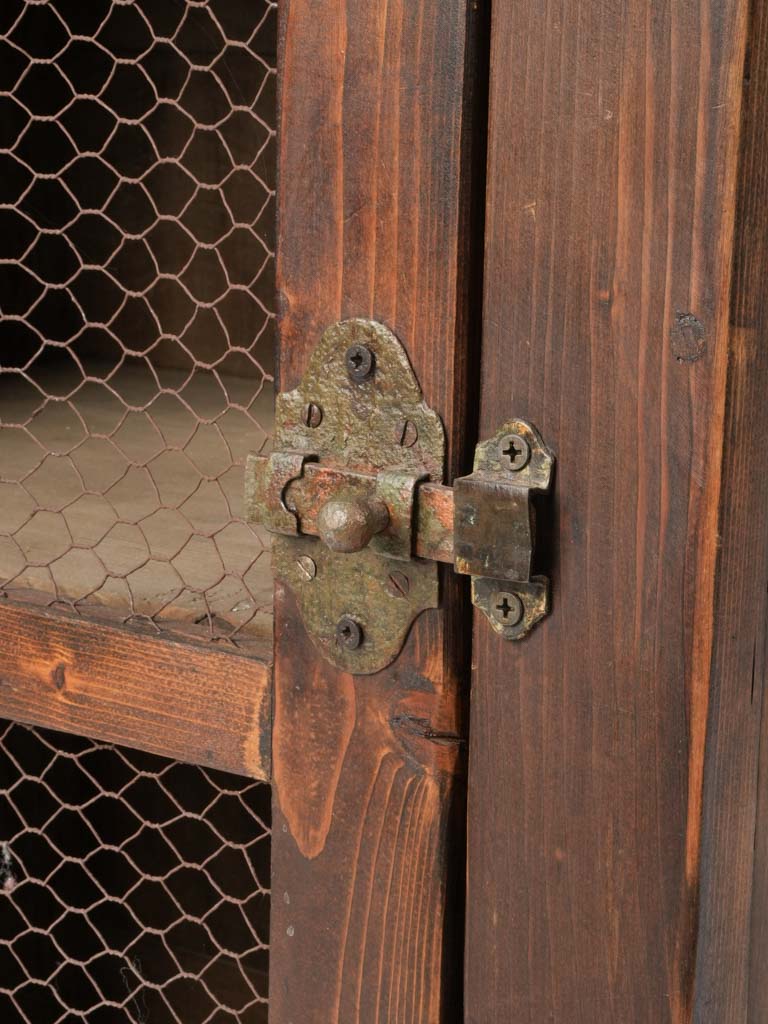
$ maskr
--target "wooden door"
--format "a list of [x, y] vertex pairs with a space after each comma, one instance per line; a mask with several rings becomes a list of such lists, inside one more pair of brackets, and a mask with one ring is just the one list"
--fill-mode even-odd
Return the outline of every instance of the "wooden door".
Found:
[[466, 970], [467, 1022], [755, 1023], [767, 1019], [764, 960], [766, 832], [762, 711], [765, 671], [766, 515], [765, 158], [767, 12], [763, 2], [548, 2], [495, 4], [493, 11], [480, 434], [488, 433], [512, 411], [535, 422], [558, 457], [554, 512], [543, 521], [542, 560], [553, 581], [553, 613], [523, 645], [501, 645], [479, 616], [475, 624], [472, 684]]
[[316, 654], [288, 589], [272, 590], [267, 534], [248, 521], [242, 501], [245, 456], [271, 450], [274, 392], [295, 387], [325, 327], [345, 317], [375, 317], [397, 334], [447, 435], [447, 479], [468, 468], [473, 444], [474, 338], [479, 330], [484, 161], [485, 13], [468, 0], [367, 4], [297, 0], [137, 0], [78, 4], [13, 0], [0, 11], [0, 567], [0, 1014], [5, 1020], [52, 1024], [71, 1013], [106, 1022], [265, 1021], [283, 1024], [459, 1021], [461, 1010], [468, 602], [464, 589], [445, 572], [440, 607], [421, 616], [392, 667], [364, 679], [338, 671]]

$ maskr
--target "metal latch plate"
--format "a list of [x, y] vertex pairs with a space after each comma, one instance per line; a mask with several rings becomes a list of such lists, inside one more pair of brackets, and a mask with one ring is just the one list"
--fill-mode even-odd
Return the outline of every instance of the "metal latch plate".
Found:
[[[324, 656], [340, 668], [358, 674], [371, 674], [388, 666], [399, 653], [414, 619], [424, 610], [438, 607], [438, 569], [436, 563], [412, 557], [413, 500], [416, 480], [442, 479], [445, 454], [445, 434], [440, 418], [426, 403], [402, 345], [385, 326], [361, 318], [335, 324], [325, 331], [299, 387], [277, 398], [275, 447], [284, 465], [318, 460], [327, 469], [337, 468], [352, 478], [355, 472], [377, 475], [380, 496], [393, 510], [388, 527], [374, 538], [369, 548], [348, 554], [331, 551], [318, 538], [302, 535], [300, 516], [283, 500], [290, 492], [291, 480], [281, 480], [281, 504], [285, 514], [272, 515], [283, 525], [272, 546], [273, 571], [295, 594], [307, 632]], [[263, 519], [264, 494], [260, 493], [258, 474], [247, 472], [246, 499], [250, 519]], [[364, 484], [348, 484], [352, 498]], [[337, 489], [333, 497], [345, 497]]]

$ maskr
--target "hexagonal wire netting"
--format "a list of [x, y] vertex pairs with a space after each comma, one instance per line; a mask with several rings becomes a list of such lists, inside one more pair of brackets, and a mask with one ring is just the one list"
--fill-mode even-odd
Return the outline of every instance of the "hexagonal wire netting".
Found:
[[91, 1024], [222, 1024], [266, 1022], [269, 841], [269, 789], [245, 779], [107, 745], [0, 721], [0, 1019], [6, 1024], [55, 1024], [85, 1020]]
[[[264, 537], [243, 523], [242, 468], [247, 451], [265, 449], [271, 432], [274, 334], [275, 2], [263, 0], [5, 0], [0, 5], [0, 597], [62, 605], [80, 613], [187, 632], [247, 648], [271, 632], [271, 589]], [[268, 788], [242, 779], [68, 736], [0, 722], [0, 1020], [41, 1024], [76, 1021], [202, 1024], [266, 1019]]]
[[80, 612], [179, 628], [242, 645], [271, 631], [271, 590], [264, 538], [243, 522], [242, 467], [246, 452], [265, 448], [272, 427], [274, 315], [275, 5], [269, 0], [4, 0], [0, 14], [0, 594], [66, 604]]

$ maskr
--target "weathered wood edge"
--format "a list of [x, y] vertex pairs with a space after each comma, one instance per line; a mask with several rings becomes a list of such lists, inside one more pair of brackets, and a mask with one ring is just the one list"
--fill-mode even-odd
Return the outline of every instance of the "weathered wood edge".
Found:
[[265, 661], [93, 621], [3, 602], [0, 606], [0, 717], [27, 724], [58, 730], [268, 781], [270, 777], [271, 737], [271, 666]]
[[735, 208], [727, 374], [713, 628], [703, 779], [699, 923], [696, 946], [694, 1021], [698, 1024], [715, 1024], [722, 1021], [758, 1024], [768, 1020], [768, 821], [768, 721], [765, 715], [768, 629], [768, 311], [765, 283], [768, 277], [768, 4], [765, 0], [749, 0], [740, 125], [741, 134]]

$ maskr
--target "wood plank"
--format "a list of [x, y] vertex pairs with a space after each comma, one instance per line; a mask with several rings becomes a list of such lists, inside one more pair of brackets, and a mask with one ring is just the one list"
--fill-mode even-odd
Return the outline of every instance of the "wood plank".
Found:
[[[687, 0], [669, 6], [634, 0], [607, 5], [590, 0], [547, 0], [494, 7], [481, 437], [512, 413], [536, 422], [558, 457], [557, 497], [544, 531], [554, 587], [553, 615], [522, 645], [504, 645], [476, 618], [471, 722], [466, 1019], [473, 1024], [607, 1021], [746, 1022], [751, 855], [756, 797], [760, 694], [750, 702], [753, 654], [759, 692], [762, 685], [766, 569], [765, 346], [758, 282], [765, 280], [765, 231], [747, 282], [733, 264], [737, 190], [765, 204], [763, 159], [754, 145], [739, 158], [748, 3]], [[761, 313], [741, 330], [742, 287]]]
[[[273, 882], [270, 1003], [272, 1024], [385, 1024], [440, 1024], [459, 1020], [463, 849], [462, 714], [460, 684], [467, 662], [465, 594], [447, 575], [441, 610], [421, 616], [396, 664], [380, 675], [357, 678], [336, 671], [315, 652], [300, 623], [290, 594], [282, 587], [276, 591]], [[278, 280], [282, 304], [279, 373], [282, 390], [295, 387], [324, 328], [343, 317], [370, 316], [387, 324], [405, 345], [428, 402], [443, 417], [449, 441], [448, 473], [465, 470], [473, 430], [467, 420], [467, 337], [472, 320], [472, 275], [479, 265], [473, 187], [480, 166], [473, 162], [473, 114], [480, 101], [472, 80], [481, 36], [475, 37], [480, 15], [469, 0], [392, 0], [385, 5], [338, 1], [287, 0], [281, 6], [281, 83]]]
[[697, 942], [695, 1020], [759, 1023], [768, 1020], [768, 980], [765, 969], [768, 944], [768, 723], [765, 714], [768, 572], [768, 400], [768, 305], [764, 296], [768, 266], [768, 2], [751, 0], [741, 117], [741, 138], [731, 292], [730, 333], [714, 626], [704, 781], [699, 930]]
[[267, 660], [258, 660], [162, 637], [5, 602], [0, 607], [0, 717], [144, 750], [185, 762], [209, 766], [266, 781], [270, 778], [271, 716], [271, 670]]

